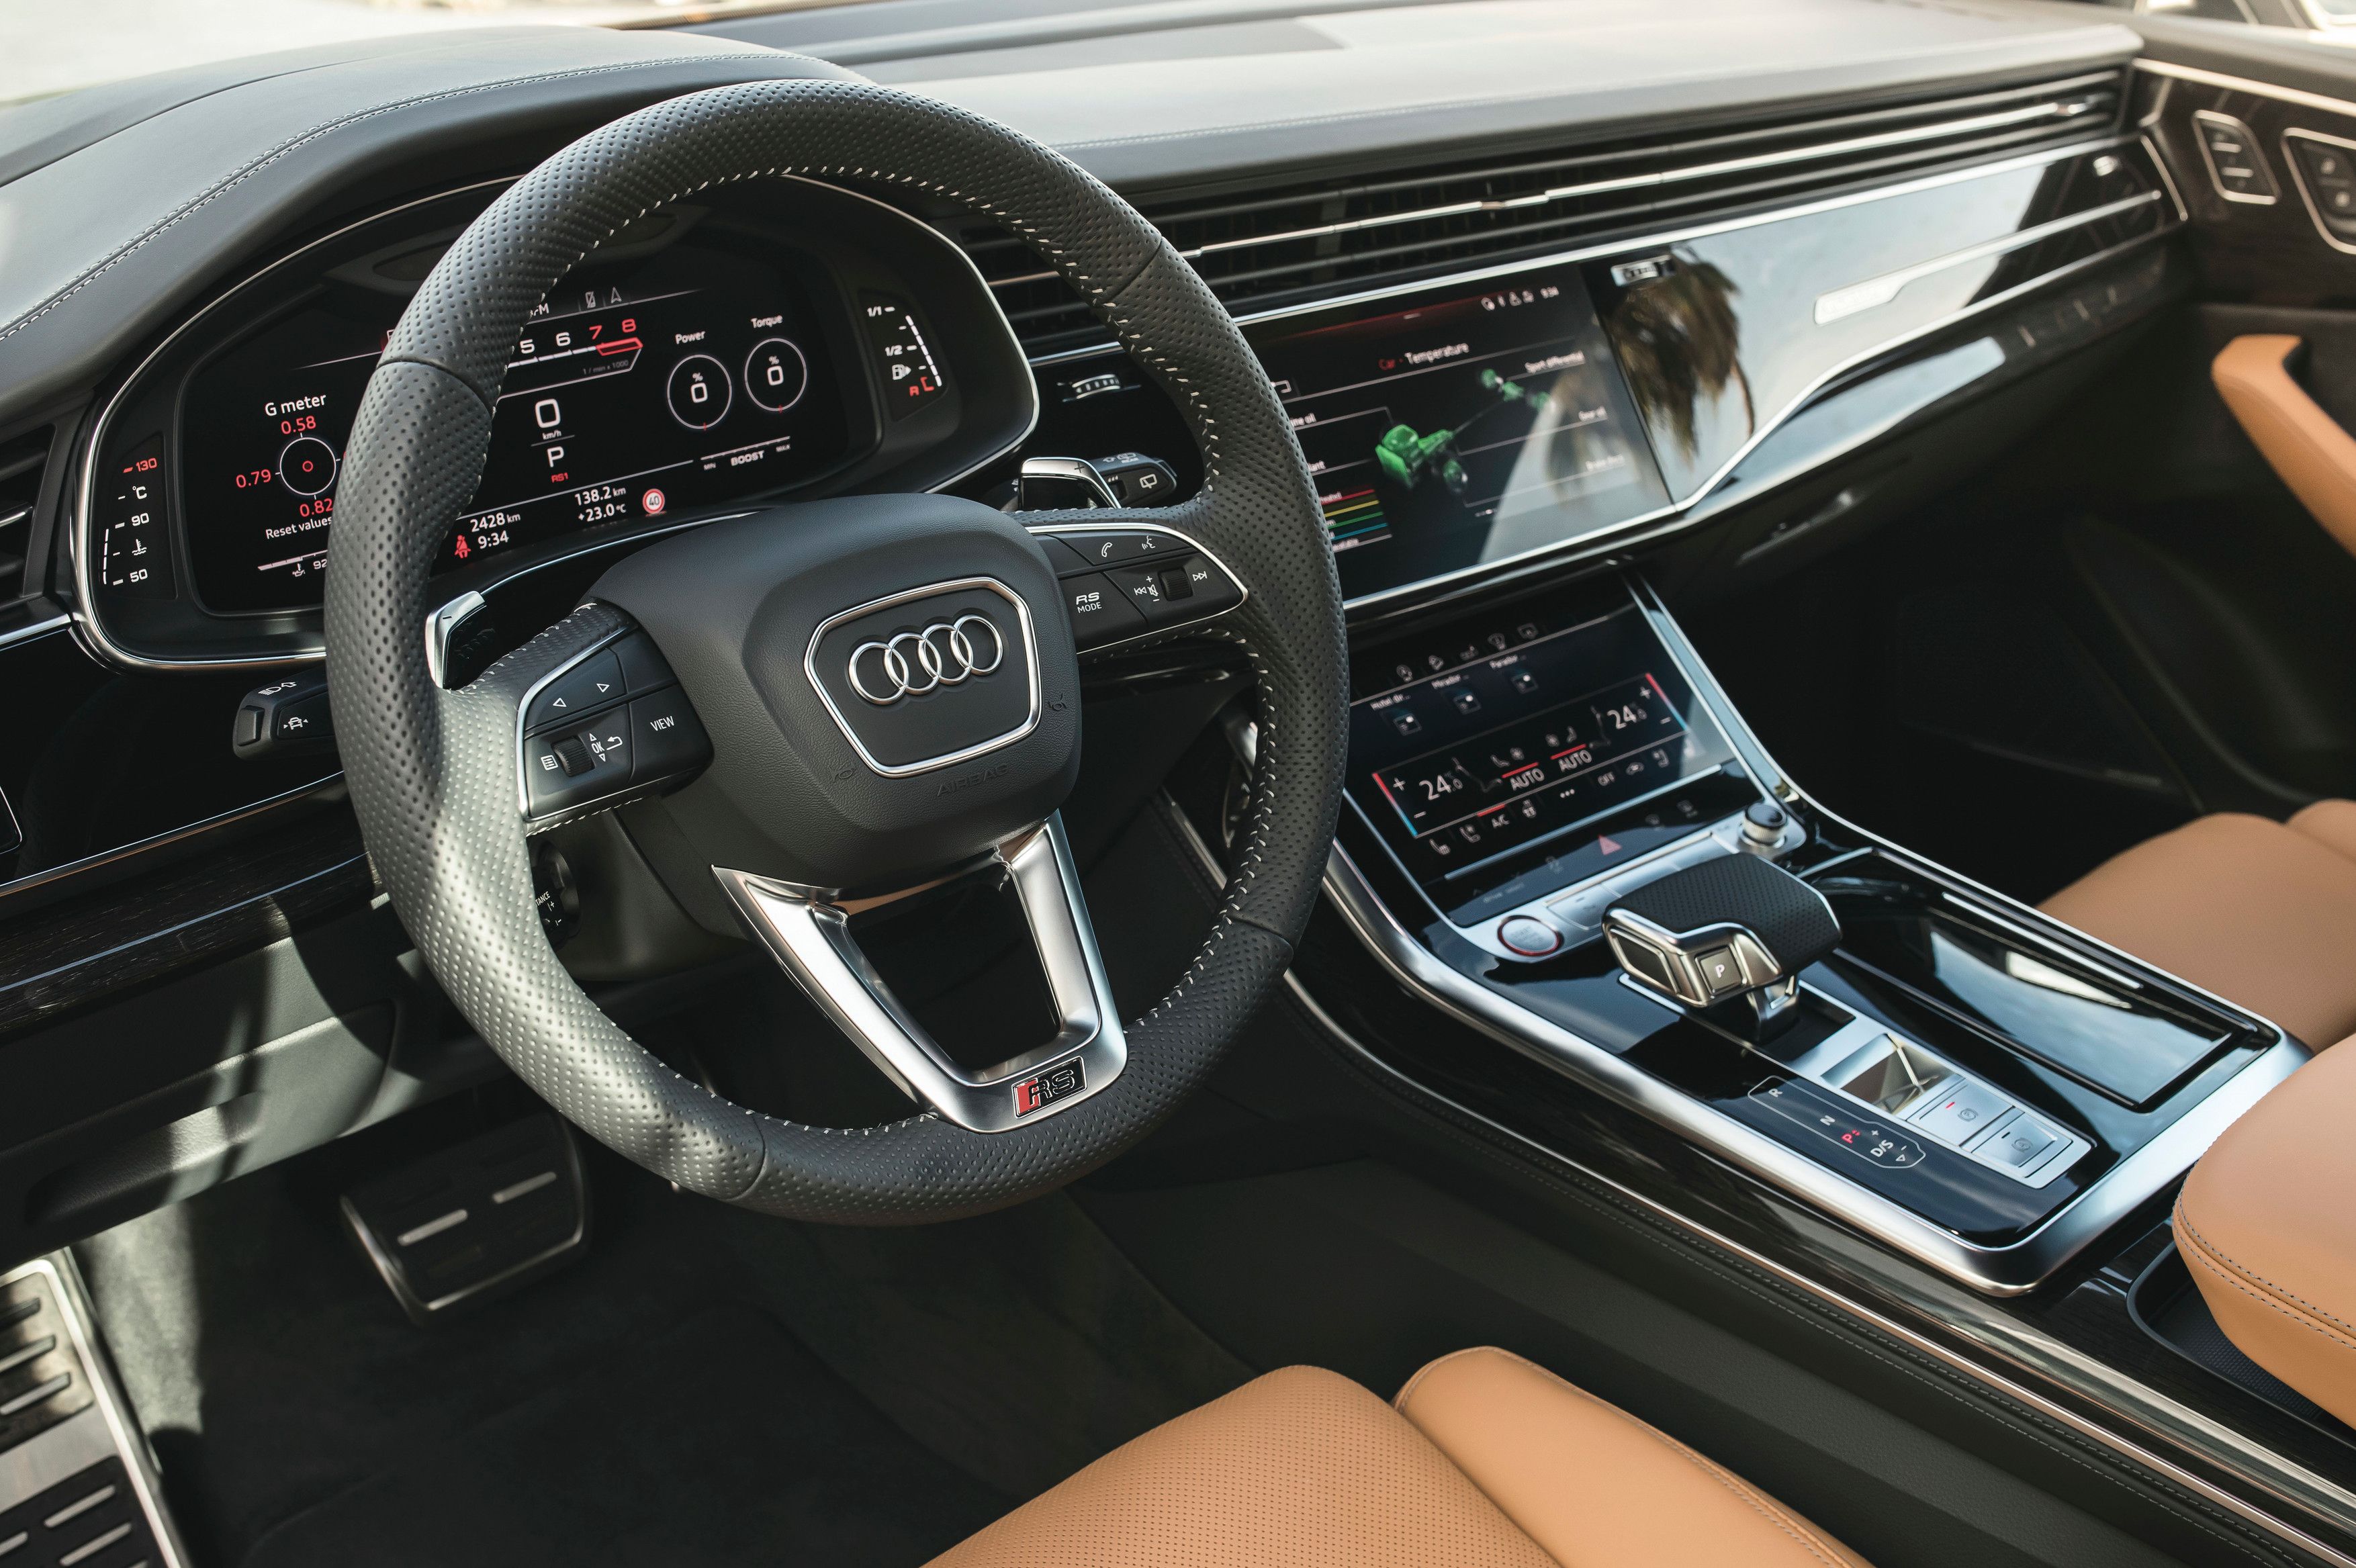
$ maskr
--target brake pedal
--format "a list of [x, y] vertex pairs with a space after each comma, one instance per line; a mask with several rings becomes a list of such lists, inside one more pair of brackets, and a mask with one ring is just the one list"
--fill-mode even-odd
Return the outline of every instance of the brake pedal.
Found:
[[340, 1209], [363, 1249], [412, 1320], [423, 1326], [511, 1292], [560, 1268], [585, 1253], [589, 1235], [585, 1176], [569, 1127], [552, 1113], [508, 1125], [362, 1184], [343, 1197]]
[[164, 1505], [156, 1472], [134, 1414], [100, 1347], [96, 1322], [70, 1253], [61, 1253], [27, 1264], [0, 1280], [0, 1566], [21, 1568], [180, 1568], [187, 1560]]

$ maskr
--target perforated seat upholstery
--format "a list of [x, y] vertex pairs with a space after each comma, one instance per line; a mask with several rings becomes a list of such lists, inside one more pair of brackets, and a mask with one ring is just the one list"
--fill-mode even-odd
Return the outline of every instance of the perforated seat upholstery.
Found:
[[937, 1560], [934, 1568], [1598, 1568], [1642, 1563], [1652, 1568], [1862, 1568], [1861, 1561], [1813, 1525], [1683, 1445], [1522, 1359], [1491, 1348], [1445, 1357], [1419, 1371], [1390, 1407], [1352, 1381], [1302, 1366], [1273, 1372], [1129, 1443]]
[[2267, 1019], [2318, 1050], [2356, 1033], [2356, 802], [2329, 799], [2308, 806], [2285, 824], [2237, 813], [2206, 816], [2126, 850], [2045, 901], [2046, 912]]

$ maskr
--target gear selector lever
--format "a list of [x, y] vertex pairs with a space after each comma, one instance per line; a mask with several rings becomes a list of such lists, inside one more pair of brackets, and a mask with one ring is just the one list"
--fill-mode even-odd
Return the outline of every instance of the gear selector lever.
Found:
[[1614, 901], [1603, 912], [1603, 930], [1621, 967], [1637, 983], [1690, 1008], [1706, 1008], [1740, 997], [1748, 998], [1762, 1025], [1777, 1017], [1795, 999], [1798, 973], [1836, 948], [1842, 932], [1823, 894], [1777, 865], [1756, 856], [1741, 855], [1715, 859], [1648, 882]]

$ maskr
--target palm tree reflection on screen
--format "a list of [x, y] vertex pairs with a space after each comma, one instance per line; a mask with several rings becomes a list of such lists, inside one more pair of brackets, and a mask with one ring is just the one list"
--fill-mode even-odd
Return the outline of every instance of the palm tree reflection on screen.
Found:
[[1610, 319], [1609, 329], [1633, 396], [1656, 435], [1666, 428], [1689, 460], [1698, 456], [1697, 418], [1702, 399], [1717, 401], [1731, 383], [1741, 395], [1746, 437], [1757, 427], [1750, 386], [1739, 359], [1740, 321], [1732, 302], [1739, 290], [1723, 271], [1713, 263], [1681, 257], [1669, 275], [1630, 288]]

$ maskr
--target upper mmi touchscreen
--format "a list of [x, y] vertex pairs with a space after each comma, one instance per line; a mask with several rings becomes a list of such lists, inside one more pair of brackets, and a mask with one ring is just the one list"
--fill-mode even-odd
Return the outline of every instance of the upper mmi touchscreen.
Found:
[[1354, 598], [1558, 544], [1665, 506], [1668, 497], [1577, 267], [1565, 265], [1265, 319], [1246, 328], [1287, 410], [1317, 483], [1345, 597]]

